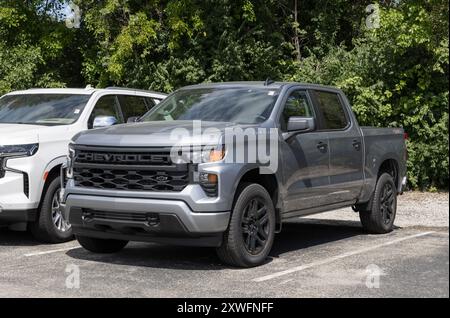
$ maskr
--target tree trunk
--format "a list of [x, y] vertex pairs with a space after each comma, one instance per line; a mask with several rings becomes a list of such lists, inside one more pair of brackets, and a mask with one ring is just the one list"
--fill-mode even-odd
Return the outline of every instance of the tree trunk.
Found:
[[294, 20], [295, 24], [294, 31], [294, 44], [297, 55], [297, 60], [300, 61], [301, 59], [300, 45], [300, 41], [298, 32], [299, 28], [298, 15], [298, 0], [294, 0]]

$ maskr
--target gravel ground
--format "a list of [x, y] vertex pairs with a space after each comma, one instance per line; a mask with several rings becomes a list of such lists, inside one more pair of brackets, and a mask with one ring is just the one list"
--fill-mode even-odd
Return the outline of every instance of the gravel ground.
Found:
[[[449, 193], [436, 193], [414, 192], [406, 192], [398, 198], [398, 205], [395, 225], [399, 227], [442, 228], [449, 228]], [[308, 219], [321, 220], [359, 221], [359, 215], [351, 209], [347, 208], [308, 217]]]

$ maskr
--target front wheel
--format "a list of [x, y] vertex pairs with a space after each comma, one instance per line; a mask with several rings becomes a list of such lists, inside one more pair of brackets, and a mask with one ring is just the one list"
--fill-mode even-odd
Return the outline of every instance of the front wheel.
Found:
[[396, 216], [397, 204], [397, 190], [393, 179], [391, 175], [387, 173], [383, 173], [378, 179], [372, 200], [366, 209], [361, 210], [359, 213], [361, 222], [365, 230], [371, 233], [378, 234], [384, 234], [392, 231], [394, 227], [394, 221]]
[[75, 236], [81, 246], [87, 250], [91, 252], [98, 253], [113, 253], [118, 252], [124, 248], [128, 243], [128, 241], [109, 239], [101, 239], [89, 237], [81, 236]]
[[267, 257], [272, 247], [275, 234], [275, 210], [270, 196], [265, 188], [258, 184], [253, 184], [249, 183], [241, 186], [240, 191], [234, 206], [228, 230], [225, 234], [222, 245], [217, 249], [217, 253], [220, 259], [224, 262], [231, 265], [241, 267], [251, 267], [261, 265]]
[[61, 243], [69, 241], [73, 239], [72, 229], [70, 224], [65, 219], [60, 206], [60, 200], [59, 193], [61, 188], [59, 178], [54, 178], [49, 184], [44, 195], [39, 212], [39, 216], [37, 220], [29, 225], [29, 227], [34, 237], [43, 242], [50, 243]]

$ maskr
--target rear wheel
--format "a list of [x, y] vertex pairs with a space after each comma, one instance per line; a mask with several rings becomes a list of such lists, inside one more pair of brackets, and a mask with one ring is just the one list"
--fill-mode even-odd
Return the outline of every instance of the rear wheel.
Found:
[[233, 266], [245, 267], [249, 267], [261, 265], [267, 257], [272, 247], [275, 233], [275, 210], [270, 196], [264, 187], [258, 184], [252, 184], [248, 183], [241, 186], [239, 195], [234, 205], [229, 227], [224, 236], [223, 243], [217, 250], [217, 254], [222, 261]]
[[379, 178], [377, 182], [376, 188], [371, 201], [368, 205], [366, 209], [362, 209], [359, 213], [361, 222], [365, 230], [371, 233], [380, 234], [391, 232], [394, 227], [394, 221], [396, 216], [397, 204], [397, 190], [393, 179], [391, 175], [387, 173], [383, 173]]
[[108, 239], [102, 239], [80, 236], [76, 236], [76, 238], [82, 247], [91, 252], [98, 253], [113, 253], [118, 252], [124, 248], [128, 243], [128, 241]]
[[29, 227], [34, 237], [43, 242], [50, 243], [60, 243], [69, 241], [73, 239], [72, 229], [69, 223], [65, 219], [60, 206], [60, 200], [59, 193], [61, 188], [59, 178], [54, 178], [49, 184], [45, 193], [40, 207], [38, 219], [29, 225]]

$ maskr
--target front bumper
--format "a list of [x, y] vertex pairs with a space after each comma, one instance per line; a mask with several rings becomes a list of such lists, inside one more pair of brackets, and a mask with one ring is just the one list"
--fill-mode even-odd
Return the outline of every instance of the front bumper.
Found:
[[[228, 227], [235, 191], [239, 179], [244, 170], [244, 165], [227, 165], [219, 162], [199, 165], [198, 172], [212, 173], [218, 175], [218, 190], [217, 197], [209, 197], [199, 184], [194, 183], [188, 184], [182, 191], [140, 191], [94, 188], [76, 186], [73, 179], [61, 180], [65, 186], [61, 194], [61, 201], [65, 206], [66, 219], [71, 223], [75, 235], [112, 239], [121, 239], [135, 241], [152, 241], [184, 245], [205, 246], [219, 246], [225, 231]], [[151, 225], [149, 219], [155, 214], [159, 220], [158, 225]]]
[[126, 198], [69, 194], [66, 198], [64, 206], [65, 215], [71, 224], [75, 235], [114, 239], [121, 239], [135, 241], [146, 241], [168, 243], [183, 245], [212, 246], [220, 246], [222, 234], [228, 227], [230, 212], [193, 212], [185, 202], [178, 200], [148, 199], [140, 198]]
[[35, 217], [35, 210], [37, 209], [39, 202], [35, 202], [29, 197], [30, 185], [29, 186], [28, 176], [20, 172], [16, 172], [6, 171], [5, 175], [0, 180], [0, 224], [8, 224], [16, 222], [23, 222], [34, 221]]

